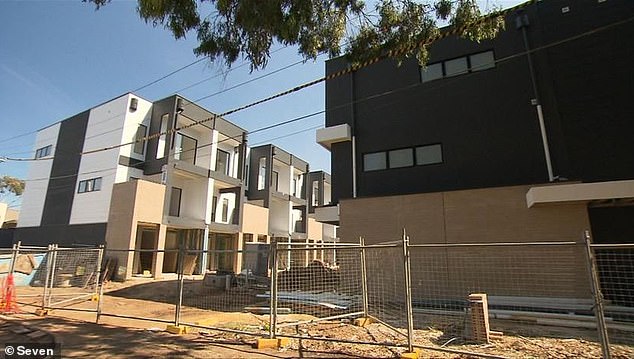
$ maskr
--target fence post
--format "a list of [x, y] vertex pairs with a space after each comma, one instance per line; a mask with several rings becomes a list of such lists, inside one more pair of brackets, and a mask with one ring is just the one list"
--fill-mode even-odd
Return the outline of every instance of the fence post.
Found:
[[102, 286], [103, 288], [103, 282], [101, 277], [102, 275], [102, 266], [104, 254], [104, 245], [100, 245], [98, 250], [97, 273], [95, 292], [97, 304], [96, 313], [96, 324], [98, 324], [100, 316], [101, 308], [101, 304], [103, 291]]
[[611, 357], [607, 327], [604, 314], [603, 297], [600, 286], [600, 282], [598, 276], [598, 270], [594, 254], [591, 243], [591, 238], [589, 230], [584, 230], [584, 237], [586, 248], [586, 253], [587, 265], [590, 276], [592, 293], [594, 298], [594, 310], [597, 321], [597, 327], [601, 341], [602, 353], [604, 359], [610, 359]]
[[183, 296], [184, 273], [184, 264], [183, 266], [184, 258], [184, 249], [182, 243], [179, 247], [178, 258], [178, 296], [176, 305], [175, 318], [175, 326], [179, 327], [180, 323], [180, 319]]
[[50, 307], [53, 289], [55, 282], [54, 283], [55, 277], [55, 272], [57, 260], [57, 256], [58, 250], [57, 252], [58, 244], [53, 244], [51, 250], [53, 251], [52, 254], [52, 263], [51, 267], [50, 276], [48, 295], [45, 299], [47, 303], [45, 307]]
[[407, 325], [408, 351], [413, 353], [413, 314], [412, 301], [411, 278], [411, 259], [409, 249], [409, 237], [407, 236], [405, 228], [403, 228], [402, 242], [403, 244], [403, 254], [405, 289], [405, 297], [407, 321]]
[[359, 238], [360, 250], [361, 268], [362, 284], [363, 306], [364, 318], [367, 318], [369, 314], [368, 285], [367, 282], [367, 272], [365, 250], [365, 243], [364, 238], [360, 236]]
[[276, 335], [277, 313], [277, 287], [278, 287], [277, 283], [278, 275], [277, 277], [278, 258], [278, 254], [277, 241], [273, 239], [270, 245], [271, 269], [270, 294], [270, 306], [269, 311], [270, 315], [269, 322], [269, 338], [274, 339]]
[[15, 268], [15, 264], [17, 260], [19, 254], [19, 250], [21, 245], [21, 241], [17, 241], [19, 242], [17, 244], [13, 244], [12, 249], [12, 253], [10, 266], [9, 273], [11, 276], [13, 273]]
[[50, 243], [47, 247], [46, 264], [46, 270], [45, 277], [44, 290], [42, 299], [42, 303], [41, 307], [42, 311], [45, 309], [46, 305], [46, 299], [48, 296], [48, 290], [51, 272], [52, 260], [52, 246]]

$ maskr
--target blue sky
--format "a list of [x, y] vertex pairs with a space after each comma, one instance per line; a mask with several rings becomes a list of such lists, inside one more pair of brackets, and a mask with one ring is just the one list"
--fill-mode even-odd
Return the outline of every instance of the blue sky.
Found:
[[[33, 133], [9, 141], [5, 139], [34, 131], [127, 92], [136, 89], [198, 59], [192, 51], [196, 44], [195, 33], [177, 42], [169, 32], [141, 21], [135, 11], [136, 1], [114, 1], [96, 12], [93, 5], [79, 1], [0, 1], [0, 109], [0, 156], [15, 157], [33, 157]], [[204, 61], [135, 93], [151, 101], [157, 100], [177, 92], [192, 101], [300, 61], [296, 48], [276, 46], [266, 70], [251, 73], [239, 60], [228, 73], [222, 63], [214, 64]], [[325, 55], [316, 60], [296, 65], [267, 77], [201, 101], [201, 105], [214, 112], [221, 113], [323, 76]], [[320, 84], [291, 95], [226, 117], [231, 121], [249, 130], [322, 110], [324, 106], [324, 85]], [[313, 170], [330, 170], [330, 157], [328, 152], [315, 143], [315, 128], [282, 139], [278, 137], [323, 125], [324, 115], [318, 115], [292, 124], [250, 135], [250, 143], [272, 142], [309, 162]], [[0, 162], [0, 174], [26, 178], [29, 163], [20, 162]], [[219, 76], [185, 90], [181, 89], [215, 75]], [[507, 8], [521, 1], [497, 1]], [[483, 7], [494, 2], [481, 1]]]

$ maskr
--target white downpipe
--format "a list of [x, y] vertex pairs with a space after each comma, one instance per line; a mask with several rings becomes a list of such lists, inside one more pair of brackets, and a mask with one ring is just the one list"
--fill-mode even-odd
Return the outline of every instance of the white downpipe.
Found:
[[356, 154], [356, 136], [352, 135], [352, 177], [353, 195], [353, 199], [357, 197], [357, 175]]
[[542, 108], [541, 104], [536, 105], [537, 110], [540, 128], [543, 145], [544, 150], [547, 169], [548, 173], [549, 181], [552, 182], [554, 181], [553, 169], [552, 166], [550, 152], [544, 120]]

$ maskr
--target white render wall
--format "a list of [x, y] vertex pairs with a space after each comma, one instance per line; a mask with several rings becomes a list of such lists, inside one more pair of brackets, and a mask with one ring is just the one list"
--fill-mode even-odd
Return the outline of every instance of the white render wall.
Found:
[[18, 227], [31, 227], [40, 225], [53, 161], [52, 159], [56, 149], [57, 140], [61, 124], [60, 122], [38, 131], [33, 150], [34, 154], [37, 149], [50, 145], [53, 146], [50, 155], [45, 158], [51, 158], [47, 160], [40, 160], [31, 162], [26, 183], [25, 191], [22, 197], [21, 214], [18, 220]]
[[[74, 191], [74, 197], [69, 224], [96, 223], [107, 222], [112, 191], [112, 187], [115, 183], [128, 181], [130, 176], [140, 177], [140, 171], [118, 165], [119, 155], [143, 160], [144, 156], [132, 153], [133, 145], [127, 145], [119, 148], [82, 155]], [[138, 126], [143, 123], [149, 127], [149, 123], [152, 103], [139, 99], [136, 112], [130, 112], [129, 105], [131, 98], [136, 96], [128, 94], [94, 108], [90, 111], [83, 148], [84, 152], [130, 142], [134, 140]], [[87, 193], [77, 193], [79, 181], [102, 177], [101, 190]]]

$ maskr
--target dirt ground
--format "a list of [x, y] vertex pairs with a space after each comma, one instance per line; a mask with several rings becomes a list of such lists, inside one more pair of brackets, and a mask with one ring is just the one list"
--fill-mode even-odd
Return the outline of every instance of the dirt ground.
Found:
[[[99, 325], [95, 325], [96, 313], [59, 310], [55, 310], [45, 319], [26, 314], [0, 318], [0, 342], [6, 343], [11, 333], [2, 334], [2, 324], [26, 325], [49, 333], [62, 343], [64, 357], [94, 356], [101, 357], [197, 357], [201, 358], [334, 357], [393, 358], [403, 352], [404, 348], [301, 339], [292, 339], [288, 347], [278, 350], [260, 351], [252, 348], [257, 336], [199, 329], [190, 334], [178, 336], [164, 332], [166, 323], [102, 316]], [[492, 328], [505, 333], [488, 344], [478, 345], [464, 343], [458, 336], [430, 328], [415, 330], [415, 344], [425, 347], [421, 357], [446, 358], [469, 358], [474, 356], [456, 353], [457, 351], [470, 352], [509, 358], [601, 358], [601, 349], [591, 330], [530, 326], [531, 333], [510, 324]], [[258, 315], [239, 311], [225, 312], [208, 309], [223, 305], [233, 310], [249, 305], [259, 306], [263, 302], [250, 291], [242, 291], [229, 296], [202, 295], [186, 285], [185, 295], [187, 306], [183, 307], [181, 322], [211, 327], [224, 328], [262, 334], [268, 332], [268, 315]], [[174, 281], [137, 281], [122, 283], [107, 283], [101, 303], [102, 314], [114, 313], [130, 316], [150, 317], [168, 321], [174, 321]], [[347, 319], [281, 328], [282, 334], [305, 337], [343, 339], [349, 341], [406, 344], [405, 337], [380, 324], [372, 324], [364, 328], [354, 326]], [[39, 303], [40, 298], [34, 296], [41, 292], [41, 288], [26, 288], [17, 290], [24, 314], [37, 309], [28, 305]], [[634, 358], [634, 346], [614, 345], [612, 349], [613, 358]], [[84, 301], [69, 306], [74, 309], [95, 310], [97, 302]], [[291, 314], [282, 316], [284, 321], [311, 320], [312, 316]], [[55, 293], [63, 298], [62, 291]], [[428, 350], [432, 347], [442, 350]]]

